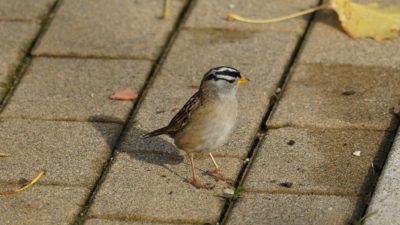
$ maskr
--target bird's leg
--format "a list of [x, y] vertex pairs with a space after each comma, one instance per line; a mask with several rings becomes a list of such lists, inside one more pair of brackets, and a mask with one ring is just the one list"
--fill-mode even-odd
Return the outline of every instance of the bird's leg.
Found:
[[190, 163], [191, 167], [192, 177], [192, 181], [190, 183], [194, 186], [199, 189], [199, 188], [203, 188], [208, 189], [212, 188], [212, 186], [202, 184], [196, 177], [195, 167], [193, 157], [193, 153], [188, 153]]
[[219, 167], [211, 153], [209, 153], [209, 155], [214, 165], [214, 168], [210, 168], [207, 172], [208, 173], [214, 175], [218, 180], [227, 181], [229, 180], [224, 176], [221, 173]]

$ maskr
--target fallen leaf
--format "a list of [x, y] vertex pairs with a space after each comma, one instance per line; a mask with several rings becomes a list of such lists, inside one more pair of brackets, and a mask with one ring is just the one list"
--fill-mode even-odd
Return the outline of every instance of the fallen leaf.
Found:
[[357, 150], [358, 151], [355, 151], [352, 153], [353, 155], [358, 157], [361, 156], [361, 151]]
[[250, 23], [262, 23], [262, 24], [279, 22], [305, 15], [322, 9], [333, 9], [337, 14], [342, 27], [347, 34], [353, 38], [371, 38], [375, 40], [380, 40], [389, 39], [397, 37], [400, 32], [400, 6], [393, 6], [384, 8], [380, 8], [377, 4], [363, 4], [355, 3], [350, 0], [331, 0], [328, 4], [324, 4], [299, 12], [289, 15], [277, 18], [265, 19], [255, 19], [245, 18], [233, 13], [228, 13], [228, 19], [236, 20], [241, 22]]
[[40, 178], [44, 175], [45, 175], [46, 171], [45, 170], [41, 170], [37, 175], [31, 182], [16, 190], [0, 192], [0, 196], [3, 196], [12, 195], [27, 189], [33, 185], [37, 182], [38, 182]]
[[353, 38], [371, 38], [377, 40], [389, 39], [392, 38], [397, 37], [400, 31], [400, 7], [393, 7], [381, 8], [376, 4], [361, 4], [355, 3], [350, 0], [331, 0], [331, 6], [337, 13], [343, 29]]
[[113, 100], [133, 100], [137, 98], [137, 96], [131, 88], [128, 87], [124, 89], [115, 93], [111, 96], [109, 98]]

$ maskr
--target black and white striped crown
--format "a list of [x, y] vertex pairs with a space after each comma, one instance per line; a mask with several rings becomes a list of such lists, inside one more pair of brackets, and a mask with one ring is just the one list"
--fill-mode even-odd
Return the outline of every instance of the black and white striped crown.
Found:
[[206, 73], [205, 78], [207, 80], [224, 80], [230, 82], [228, 83], [233, 83], [235, 80], [240, 79], [241, 76], [239, 71], [236, 69], [231, 67], [225, 66], [219, 66], [221, 67], [216, 67], [211, 69]]

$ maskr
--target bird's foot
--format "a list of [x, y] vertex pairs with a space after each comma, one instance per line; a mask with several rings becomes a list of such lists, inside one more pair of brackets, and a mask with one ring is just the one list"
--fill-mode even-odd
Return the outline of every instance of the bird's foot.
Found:
[[213, 176], [218, 180], [224, 181], [229, 183], [233, 182], [230, 179], [225, 177], [225, 176], [221, 174], [220, 169], [216, 168], [210, 168], [207, 172], [207, 174], [209, 174]]
[[208, 183], [204, 184], [199, 181], [200, 180], [194, 179], [190, 182], [194, 187], [196, 187], [198, 189], [205, 189], [209, 190], [214, 188], [214, 185]]

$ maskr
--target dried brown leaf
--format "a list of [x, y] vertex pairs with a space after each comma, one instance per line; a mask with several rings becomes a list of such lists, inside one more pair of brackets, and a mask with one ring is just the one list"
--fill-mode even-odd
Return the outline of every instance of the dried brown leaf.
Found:
[[137, 98], [137, 94], [130, 88], [128, 87], [124, 89], [115, 93], [111, 96], [109, 98], [113, 100], [133, 100]]

